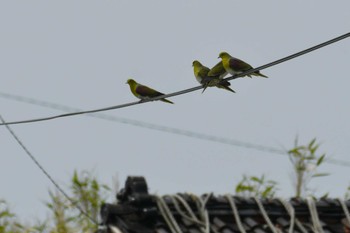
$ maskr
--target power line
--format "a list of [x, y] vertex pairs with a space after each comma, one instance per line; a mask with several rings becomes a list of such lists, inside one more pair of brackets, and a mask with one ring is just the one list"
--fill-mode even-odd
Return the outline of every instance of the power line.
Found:
[[[88, 116], [105, 120], [125, 124], [132, 125], [138, 127], [145, 128], [162, 132], [178, 135], [185, 136], [202, 140], [224, 144], [239, 147], [281, 155], [288, 155], [287, 151], [279, 148], [261, 145], [228, 138], [215, 136], [182, 129], [165, 126], [132, 119], [128, 118], [118, 117], [101, 113], [94, 113], [85, 115]], [[0, 97], [26, 103], [62, 111], [72, 112], [73, 111], [81, 111], [80, 109], [68, 106], [50, 102], [35, 99], [7, 93], [0, 92]], [[347, 167], [350, 167], [350, 162], [345, 160], [329, 159], [324, 162]]]
[[16, 141], [35, 164], [44, 174], [59, 191], [60, 192], [65, 196], [65, 198], [71, 202], [72, 206], [76, 207], [81, 213], [82, 214], [90, 220], [97, 225], [99, 224], [90, 216], [72, 199], [69, 196], [58, 184], [46, 170], [38, 161], [33, 155], [27, 148], [14, 132], [6, 123], [2, 116], [0, 114], [0, 119], [10, 133]]
[[[350, 36], [350, 32], [348, 33], [347, 33], [327, 41], [309, 48], [296, 53], [280, 59], [262, 66], [249, 70], [249, 74], [256, 71], [265, 69], [272, 66], [276, 65], [295, 58], [306, 54], [316, 50], [334, 43], [339, 41], [345, 39]], [[229, 77], [224, 80], [231, 80], [235, 78], [235, 76], [231, 77]], [[248, 74], [243, 74], [243, 73], [238, 76], [244, 76]]]
[[[80, 111], [52, 116], [19, 121], [7, 122], [6, 124], [10, 125], [15, 124], [20, 124], [37, 122], [51, 120], [59, 118], [78, 115], [92, 113], [117, 109], [128, 107], [134, 105], [145, 103], [152, 101], [184, 94], [198, 90], [203, 88], [203, 86], [198, 86], [191, 88], [187, 89], [149, 99], [141, 101], [132, 102], [119, 105], [113, 106], [97, 109], [84, 111]], [[350, 36], [350, 32], [345, 34], [325, 42], [309, 48], [291, 55], [283, 58], [253, 69], [247, 71], [237, 75], [229, 77], [223, 80], [232, 80], [252, 73], [256, 71], [265, 69], [267, 68], [298, 57], [331, 44], [337, 42]], [[5, 124], [1, 122], [0, 126]]]

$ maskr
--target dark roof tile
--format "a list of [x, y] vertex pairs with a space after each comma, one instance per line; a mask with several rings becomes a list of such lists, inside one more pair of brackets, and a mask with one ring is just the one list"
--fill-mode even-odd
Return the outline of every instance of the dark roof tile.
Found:
[[215, 217], [212, 222], [218, 229], [220, 232], [221, 230], [221, 229], [227, 226], [225, 222], [219, 218], [217, 217]]
[[266, 233], [266, 231], [260, 228], [257, 228], [252, 231], [255, 233]]
[[188, 232], [191, 233], [203, 233], [198, 229], [200, 228], [194, 227], [190, 227], [189, 229], [188, 227]]
[[252, 218], [248, 217], [244, 219], [244, 223], [250, 228], [252, 228], [252, 229], [259, 225], [258, 222], [257, 222]]
[[156, 233], [168, 233], [167, 229], [164, 227], [156, 227], [155, 230]]
[[276, 219], [276, 225], [277, 223], [280, 227], [281, 225], [281, 228], [285, 228], [289, 227], [290, 223], [289, 218], [288, 220], [282, 217], [280, 217]]
[[[126, 187], [117, 195], [119, 202], [117, 205], [105, 204], [101, 209], [101, 217], [105, 225], [112, 225], [117, 227], [124, 233], [172, 233], [171, 229], [166, 220], [167, 217], [162, 215], [158, 205], [156, 196], [148, 194], [147, 185], [142, 177], [137, 177], [134, 181], [132, 177], [127, 179]], [[204, 233], [205, 223], [205, 212], [201, 212], [201, 208], [198, 207], [197, 197], [191, 194], [178, 194], [188, 205], [201, 223], [191, 219], [191, 217], [181, 202], [175, 197], [168, 196], [163, 199], [167, 207], [170, 211], [169, 214], [175, 219], [176, 223], [183, 233]], [[228, 201], [225, 196], [216, 196], [209, 194], [199, 197], [203, 200], [209, 197], [207, 204], [203, 208], [207, 211], [210, 230], [211, 233], [233, 233], [240, 232], [234, 213]], [[272, 231], [263, 216], [254, 198], [232, 197], [235, 204], [243, 227], [247, 233], [268, 233]], [[316, 202], [316, 209], [324, 233], [333, 233], [344, 232], [346, 221], [340, 222], [346, 217], [340, 204], [336, 199], [324, 198]], [[272, 224], [282, 232], [289, 232], [291, 218], [282, 203], [277, 199], [260, 199], [261, 202]], [[313, 224], [309, 208], [306, 201], [303, 199], [292, 198], [289, 202], [294, 209], [297, 221], [309, 232], [313, 232]], [[294, 223], [294, 233], [302, 233], [303, 231]], [[346, 201], [345, 204], [350, 208], [350, 201]]]

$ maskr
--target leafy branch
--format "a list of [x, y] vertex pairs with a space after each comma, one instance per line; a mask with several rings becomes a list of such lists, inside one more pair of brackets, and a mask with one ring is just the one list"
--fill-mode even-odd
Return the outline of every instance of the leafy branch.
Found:
[[288, 151], [289, 158], [292, 164], [296, 180], [295, 191], [295, 196], [298, 198], [302, 196], [307, 190], [307, 184], [314, 178], [328, 176], [330, 173], [321, 173], [317, 172], [318, 168], [322, 165], [325, 160], [326, 154], [318, 155], [318, 151], [320, 144], [316, 142], [316, 138], [314, 138], [306, 145], [298, 145], [298, 141], [296, 138], [294, 148]]

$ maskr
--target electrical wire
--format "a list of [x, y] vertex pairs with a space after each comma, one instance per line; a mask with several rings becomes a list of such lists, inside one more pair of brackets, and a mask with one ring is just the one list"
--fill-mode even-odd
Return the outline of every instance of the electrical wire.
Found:
[[[249, 149], [280, 155], [289, 155], [286, 151], [279, 148], [261, 145], [228, 138], [205, 134], [187, 130], [160, 125], [132, 119], [114, 116], [102, 113], [93, 113], [84, 115], [87, 116], [102, 119], [107, 121], [116, 122], [120, 123], [162, 132], [189, 137], [212, 142]], [[82, 111], [77, 108], [64, 105], [36, 99], [12, 94], [0, 92], [0, 97], [20, 102], [27, 103], [34, 105], [67, 112]], [[350, 161], [335, 159], [328, 159], [324, 162], [340, 166], [350, 167]]]
[[34, 163], [44, 174], [57, 189], [72, 205], [73, 206], [79, 210], [81, 214], [88, 218], [90, 220], [95, 224], [98, 225], [98, 224], [95, 219], [94, 219], [88, 214], [72, 199], [69, 196], [58, 184], [46, 170], [33, 155], [27, 148], [15, 133], [5, 121], [1, 115], [0, 114], [0, 118], [1, 122], [5, 124], [5, 126], [9, 132], [20, 146]]
[[[104, 111], [106, 111], [123, 108], [148, 102], [184, 94], [198, 90], [204, 88], [202, 86], [195, 87], [179, 91], [149, 99], [140, 101], [127, 103], [98, 109], [84, 111], [80, 111], [74, 112], [58, 115], [33, 119], [17, 121], [7, 122], [6, 124], [10, 125], [15, 124], [20, 124], [37, 122], [51, 120], [58, 118], [66, 117], [84, 114], [93, 113]], [[247, 71], [241, 73], [237, 75], [226, 78], [227, 81], [250, 74], [256, 71], [265, 69], [267, 68], [298, 57], [334, 43], [344, 39], [350, 36], [350, 32], [325, 42], [301, 51], [291, 55], [275, 61], [269, 63], [256, 68], [251, 69]], [[5, 124], [1, 122], [0, 126]]]
[[[252, 69], [239, 75], [239, 77], [244, 76], [253, 72], [265, 69], [272, 66], [276, 65], [295, 58], [311, 52], [313, 51], [329, 45], [339, 41], [345, 39], [350, 36], [350, 32], [347, 33], [342, 35], [322, 43], [309, 48], [296, 53], [286, 57], [280, 59], [262, 66], [255, 68]], [[228, 81], [233, 79], [237, 76], [232, 76], [234, 77], [229, 77], [224, 80], [227, 80]]]

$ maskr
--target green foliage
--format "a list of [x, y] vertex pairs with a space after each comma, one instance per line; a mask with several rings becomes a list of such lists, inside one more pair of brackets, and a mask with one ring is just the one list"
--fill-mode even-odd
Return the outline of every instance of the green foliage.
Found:
[[275, 194], [277, 190], [277, 182], [270, 180], [266, 180], [265, 176], [263, 174], [260, 178], [255, 176], [251, 176], [249, 177], [245, 175], [243, 175], [243, 177], [241, 181], [236, 185], [236, 189], [235, 190], [237, 195], [240, 195], [248, 197], [253, 197], [251, 196], [257, 197], [270, 198], [274, 197]]
[[69, 188], [71, 192], [70, 197], [74, 203], [72, 204], [67, 198], [57, 191], [49, 191], [49, 201], [45, 203], [50, 212], [50, 217], [48, 221], [40, 222], [32, 226], [28, 226], [20, 223], [15, 215], [10, 211], [6, 202], [0, 199], [0, 233], [72, 233], [81, 232], [85, 233], [94, 232], [96, 227], [86, 216], [81, 214], [79, 210], [75, 207], [78, 206], [86, 213], [90, 216], [97, 222], [101, 204], [105, 202], [110, 193], [110, 188], [106, 185], [102, 184], [93, 176], [92, 172], [86, 171], [78, 172], [74, 171]]
[[[96, 178], [92, 176], [91, 172], [83, 171], [79, 175], [77, 171], [74, 171], [74, 174], [71, 180], [71, 186], [70, 188], [73, 194], [73, 199], [83, 210], [97, 222], [98, 222], [98, 219], [100, 207], [106, 200], [111, 190], [107, 185], [101, 184], [98, 182]], [[96, 227], [92, 222], [79, 212], [75, 211], [76, 213], [73, 220], [78, 222], [83, 232], [87, 232], [89, 229], [93, 229]]]
[[52, 217], [54, 227], [50, 230], [50, 233], [57, 233], [72, 232], [72, 225], [74, 221], [74, 218], [70, 212], [70, 207], [71, 207], [69, 202], [60, 192], [56, 191], [55, 192], [49, 191], [50, 200], [51, 201], [46, 203], [46, 205], [49, 209], [51, 212], [53, 216]]
[[[84, 171], [80, 172], [74, 171], [69, 187], [69, 195], [73, 203], [68, 200], [59, 191], [49, 191], [49, 201], [45, 203], [50, 212], [49, 220], [35, 224], [32, 226], [22, 224], [10, 209], [5, 201], [0, 199], [0, 233], [53, 233], [94, 232], [97, 228], [90, 220], [77, 209], [78, 206], [93, 219], [98, 222], [99, 211], [100, 207], [111, 193], [111, 189], [106, 185], [100, 183], [94, 175], [89, 171]], [[296, 197], [300, 197], [308, 190], [307, 185], [312, 179], [330, 175], [327, 173], [317, 172], [318, 168], [323, 164], [326, 158], [326, 154], [318, 154], [319, 145], [314, 138], [306, 145], [299, 145], [296, 139], [294, 148], [288, 151], [289, 156], [296, 178]], [[255, 176], [248, 176], [244, 175], [242, 179], [237, 185], [235, 190], [236, 194], [248, 197], [269, 198], [273, 198], [278, 190], [276, 181], [271, 180], [267, 180], [263, 174], [261, 177]], [[350, 198], [350, 185], [345, 196], [346, 200]], [[324, 197], [329, 196], [326, 193]]]
[[346, 200], [349, 200], [350, 198], [350, 184], [347, 188], [346, 192], [344, 196], [345, 201]]
[[34, 226], [32, 227], [26, 226], [20, 223], [16, 215], [11, 211], [7, 202], [3, 200], [0, 200], [0, 233], [30, 233], [34, 232], [38, 233], [43, 232], [38, 226]]
[[15, 219], [15, 214], [13, 214], [10, 210], [6, 201], [2, 200], [0, 200], [0, 233], [15, 233], [20, 232], [18, 228], [22, 227], [20, 226], [16, 226], [20, 224], [18, 224]]
[[91, 232], [96, 230], [95, 224], [78, 210], [76, 206], [78, 206], [93, 219], [98, 222], [99, 211], [101, 204], [105, 202], [110, 193], [110, 189], [107, 185], [101, 184], [93, 174], [89, 171], [83, 171], [79, 173], [74, 171], [69, 188], [72, 194], [70, 196], [74, 204], [73, 204], [68, 200], [58, 191], [55, 192], [49, 191], [50, 201], [46, 205], [51, 212], [54, 227], [52, 227], [50, 233]]
[[296, 197], [300, 197], [309, 190], [307, 187], [308, 183], [314, 178], [328, 176], [330, 173], [318, 173], [317, 170], [323, 163], [325, 160], [326, 154], [318, 155], [317, 151], [320, 145], [316, 142], [316, 138], [313, 138], [307, 145], [303, 145], [299, 146], [296, 138], [294, 148], [288, 151], [289, 157], [291, 162], [293, 166], [294, 173], [296, 178], [295, 195]]

